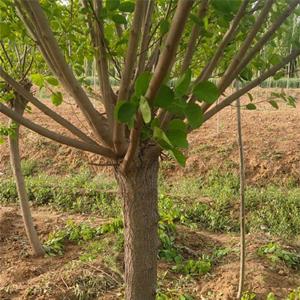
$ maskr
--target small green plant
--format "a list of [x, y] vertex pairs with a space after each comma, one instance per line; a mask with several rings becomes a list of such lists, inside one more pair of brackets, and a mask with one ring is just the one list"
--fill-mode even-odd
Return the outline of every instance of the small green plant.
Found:
[[298, 287], [298, 288], [289, 293], [288, 298], [287, 296], [286, 300], [300, 300], [300, 287]]
[[168, 220], [171, 222], [166, 222], [160, 221], [159, 224], [159, 234], [160, 242], [159, 257], [169, 262], [175, 262], [180, 263], [183, 259], [183, 258], [175, 244], [176, 230], [175, 224], [172, 221]]
[[34, 176], [38, 171], [38, 165], [37, 161], [33, 160], [22, 160], [21, 165], [23, 175], [28, 177], [29, 176]]
[[90, 241], [104, 234], [109, 233], [117, 233], [121, 231], [123, 227], [123, 223], [121, 219], [114, 219], [109, 223], [101, 225], [98, 227], [92, 227], [87, 224], [83, 223], [77, 224], [72, 220], [68, 220], [65, 227], [63, 229], [55, 231], [49, 234], [48, 238], [44, 245], [45, 250], [48, 255], [62, 255], [63, 253], [64, 245], [66, 241], [69, 241], [77, 243], [83, 242]]
[[274, 292], [273, 294], [272, 292], [268, 294], [266, 300], [276, 300], [276, 298], [274, 294]]
[[205, 257], [205, 256], [197, 260], [191, 259], [190, 259], [186, 261], [176, 264], [173, 268], [174, 271], [182, 273], [186, 275], [192, 275], [190, 276], [200, 275], [204, 275], [211, 271], [212, 266], [212, 262], [209, 257]]
[[256, 296], [256, 294], [252, 292], [248, 291], [247, 291], [243, 293], [241, 300], [253, 300], [257, 299]]
[[285, 263], [288, 267], [299, 270], [300, 268], [300, 256], [296, 253], [292, 252], [282, 249], [282, 247], [276, 243], [270, 243], [264, 246], [263, 246], [258, 249], [258, 254], [261, 256], [265, 256], [274, 263], [281, 261]]

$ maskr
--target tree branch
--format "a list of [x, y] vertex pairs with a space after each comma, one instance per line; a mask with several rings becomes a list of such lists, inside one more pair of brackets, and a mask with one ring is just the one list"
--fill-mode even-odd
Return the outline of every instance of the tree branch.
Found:
[[54, 111], [41, 102], [36, 98], [29, 92], [24, 88], [10, 76], [0, 67], [0, 76], [19, 94], [25, 99], [30, 102], [39, 109], [46, 115], [68, 130], [76, 136], [87, 143], [98, 145], [96, 142], [89, 137], [83, 132], [67, 120], [62, 117]]
[[[135, 4], [135, 8], [134, 12], [133, 21], [131, 28], [128, 48], [126, 54], [125, 65], [123, 69], [118, 96], [118, 101], [128, 101], [130, 85], [132, 78], [133, 78], [136, 59], [137, 52], [141, 31], [143, 16], [143, 12], [146, 6], [147, 1], [143, 0], [137, 0]], [[113, 135], [113, 139], [114, 147], [117, 153], [121, 154], [125, 152], [125, 128], [124, 124], [122, 124], [115, 120]]]
[[291, 54], [286, 57], [278, 64], [274, 66], [260, 76], [256, 79], [247, 84], [247, 85], [226, 98], [218, 104], [217, 105], [213, 107], [204, 114], [204, 122], [211, 118], [213, 116], [221, 110], [246, 93], [250, 90], [257, 86], [265, 80], [270, 77], [276, 74], [276, 72], [298, 56], [300, 55], [300, 48], [298, 49], [294, 49], [291, 53]]
[[248, 4], [249, 4], [250, 0], [244, 0], [239, 9], [237, 13], [231, 23], [229, 27], [212, 58], [195, 81], [195, 84], [199, 83], [199, 82], [207, 80], [211, 75], [214, 70], [218, 64], [220, 60], [223, 55], [225, 49], [236, 33], [237, 30], [241, 20], [243, 17], [245, 13]]
[[[184, 28], [194, 1], [192, 0], [179, 0], [177, 6], [176, 11], [171, 24], [170, 29], [167, 36], [164, 48], [160, 56], [156, 67], [153, 75], [151, 79], [145, 96], [149, 103], [152, 103], [164, 79], [169, 72], [172, 67], [174, 63], [174, 59]], [[137, 119], [134, 127], [130, 133], [130, 143], [121, 167], [124, 173], [126, 171], [130, 162], [134, 159], [138, 145], [140, 133], [142, 125], [142, 117], [140, 112], [138, 112]]]
[[[190, 37], [189, 43], [188, 43], [183, 62], [181, 69], [181, 73], [184, 73], [188, 68], [192, 60], [194, 52], [195, 52], [196, 48], [197, 41], [200, 33], [200, 29], [201, 29], [199, 25], [195, 23], [192, 30]], [[206, 14], [207, 13], [208, 5], [208, 0], [202, 0], [200, 7], [199, 5], [198, 18], [202, 20]]]
[[83, 89], [75, 77], [71, 69], [67, 63], [50, 28], [48, 21], [38, 1], [38, 0], [25, 1], [15, 0], [19, 5], [27, 11], [28, 16], [23, 20], [30, 22], [28, 27], [33, 28], [36, 39], [46, 60], [67, 91], [72, 95], [97, 137], [104, 140], [109, 145], [111, 145], [111, 136], [109, 135], [109, 131], [105, 130], [106, 125], [106, 119], [102, 116], [99, 113], [94, 107]]
[[219, 83], [218, 87], [221, 94], [231, 82], [231, 75], [237, 67], [239, 63], [249, 48], [254, 39], [258, 32], [260, 30], [264, 23], [266, 18], [272, 7], [274, 0], [266, 0], [266, 1], [256, 21], [240, 47], [239, 50], [236, 55], [232, 59], [230, 64], [226, 70]]
[[109, 158], [116, 159], [115, 153], [108, 148], [98, 145], [90, 144], [80, 141], [73, 139], [69, 137], [58, 134], [43, 127], [33, 122], [10, 109], [1, 103], [0, 104], [0, 112], [2, 113], [16, 122], [43, 136], [48, 138], [59, 143], [76, 148], [81, 150], [86, 151], [97, 154], [102, 155]]
[[154, 9], [154, 0], [148, 0], [148, 4], [147, 9], [145, 14], [144, 23], [142, 29], [143, 34], [142, 35], [142, 39], [140, 52], [138, 64], [136, 72], [135, 78], [142, 73], [145, 69], [145, 65], [147, 56], [147, 52], [150, 40], [150, 32], [151, 26], [152, 16]]
[[100, 13], [102, 9], [102, 0], [93, 0], [93, 4], [88, 0], [84, 0], [83, 3], [86, 8], [90, 7], [92, 10], [94, 15], [94, 19], [93, 24], [89, 18], [87, 23], [89, 24], [91, 37], [95, 50], [96, 65], [104, 106], [107, 114], [108, 122], [111, 134], [112, 135], [114, 116], [115, 95], [112, 89], [109, 78], [109, 73], [107, 55], [105, 39], [104, 34], [104, 29], [102, 21], [100, 17]]
[[296, 6], [300, 4], [300, 0], [293, 0], [293, 1], [289, 3], [289, 5], [285, 11], [275, 20], [269, 29], [261, 38], [255, 45], [254, 47], [249, 49], [245, 56], [243, 55], [241, 60], [236, 68], [230, 75], [230, 84], [243, 69], [255, 56], [264, 46], [269, 40], [276, 31], [286, 20], [292, 13], [295, 10]]

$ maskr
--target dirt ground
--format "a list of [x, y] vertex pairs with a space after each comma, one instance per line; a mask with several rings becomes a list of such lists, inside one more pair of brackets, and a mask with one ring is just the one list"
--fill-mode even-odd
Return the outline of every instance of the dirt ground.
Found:
[[[76, 266], [80, 252], [80, 247], [72, 244], [68, 245], [64, 256], [37, 258], [30, 256], [20, 213], [17, 207], [0, 207], [0, 299], [75, 299], [67, 297], [74, 292], [74, 282], [79, 273], [85, 276], [98, 276], [103, 284], [103, 293], [99, 299], [120, 299], [122, 279], [104, 267], [103, 261], [97, 259], [90, 264]], [[278, 111], [267, 105], [263, 104], [255, 111], [242, 111], [246, 164], [246, 174], [248, 182], [259, 185], [274, 181], [290, 181], [300, 184], [300, 106], [293, 108], [281, 105]], [[229, 170], [238, 170], [235, 107], [229, 107], [190, 136], [190, 149], [186, 168], [182, 169], [171, 161], [164, 162], [163, 172], [173, 177], [185, 175], [204, 174], [213, 168]], [[256, 293], [259, 299], [264, 299], [271, 290], [280, 299], [284, 299], [290, 290], [300, 286], [300, 274], [282, 265], [273, 265], [269, 262], [257, 257], [256, 249], [270, 240], [269, 236], [248, 234], [246, 288]], [[24, 159], [37, 161], [44, 171], [49, 174], [65, 174], [70, 170], [75, 170], [86, 166], [96, 172], [110, 172], [109, 168], [97, 167], [90, 165], [104, 160], [101, 158], [59, 145], [40, 137], [26, 129], [22, 129], [22, 155]], [[185, 290], [197, 295], [201, 299], [233, 299], [237, 289], [239, 264], [238, 255], [234, 251], [214, 268], [212, 273], [186, 283]], [[238, 236], [194, 231], [184, 235], [190, 248], [201, 250], [204, 245], [217, 245], [238, 249]], [[33, 208], [33, 217], [39, 233], [44, 240], [55, 227], [63, 226], [69, 215], [46, 208]], [[57, 109], [75, 124], [79, 124], [85, 130], [83, 119], [76, 111], [76, 106], [66, 103]], [[0, 178], [9, 173], [9, 169], [7, 145], [0, 145]], [[49, 128], [58, 129], [53, 123], [33, 109], [32, 116], [36, 122]], [[269, 91], [258, 89], [253, 94], [255, 101], [267, 100]], [[167, 276], [166, 286], [172, 286], [182, 278], [170, 276], [169, 281]], [[300, 99], [300, 91], [292, 90], [288, 93]], [[73, 215], [72, 218], [83, 220], [87, 217]], [[296, 241], [295, 247], [300, 251], [300, 242]], [[160, 274], [165, 270], [165, 266], [160, 264]], [[242, 103], [248, 103], [248, 98], [244, 97]], [[0, 121], [6, 120], [0, 116]]]
[[[121, 299], [121, 292], [122, 278], [118, 275], [107, 269], [99, 258], [90, 263], [80, 263], [78, 259], [82, 251], [81, 247], [74, 244], [67, 245], [63, 256], [37, 258], [31, 257], [18, 208], [17, 206], [1, 207], [0, 214], [0, 255], [1, 259], [0, 272], [0, 299], [82, 299], [73, 297], [79, 278], [86, 278], [92, 276], [101, 280], [101, 285], [96, 287], [103, 292], [98, 299]], [[238, 248], [239, 239], [237, 235], [221, 234], [214, 234], [204, 231], [197, 231], [179, 228], [179, 239], [192, 251], [205, 253], [215, 247], [225, 247], [233, 250], [215, 266], [210, 274], [203, 277], [198, 277], [185, 283], [184, 291], [197, 295], [197, 299], [213, 299], [220, 300], [233, 299], [237, 289], [239, 265]], [[294, 288], [300, 286], [300, 273], [292, 270], [281, 264], [273, 264], [265, 259], [258, 257], [257, 252], [258, 248], [270, 241], [270, 236], [249, 234], [247, 238], [247, 258], [246, 289], [255, 292], [258, 299], [264, 299], [271, 290], [281, 300]], [[45, 239], [52, 230], [63, 226], [69, 217], [77, 221], [88, 221], [88, 217], [60, 213], [47, 208], [35, 208], [32, 213], [40, 236]], [[171, 288], [183, 279], [171, 272], [165, 275], [164, 286]], [[160, 263], [159, 274], [164, 273], [167, 267], [166, 263]], [[85, 299], [96, 299], [94, 298], [81, 298]], [[300, 243], [297, 249], [300, 250]]]

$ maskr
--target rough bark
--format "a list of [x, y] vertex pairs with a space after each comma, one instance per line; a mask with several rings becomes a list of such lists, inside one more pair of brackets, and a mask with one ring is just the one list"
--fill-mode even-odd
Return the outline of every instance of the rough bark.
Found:
[[158, 240], [157, 225], [158, 227], [157, 188], [158, 166], [158, 158], [148, 160], [134, 165], [126, 175], [123, 174], [117, 169], [116, 174], [124, 204], [124, 224], [125, 246], [125, 300], [154, 300], [156, 294], [157, 262]]
[[34, 255], [39, 256], [43, 255], [44, 251], [37, 234], [36, 230], [34, 226], [33, 221], [31, 214], [24, 178], [22, 174], [21, 167], [21, 161], [19, 149], [19, 127], [18, 125], [15, 132], [15, 136], [9, 137], [10, 155], [11, 165], [16, 183], [19, 200], [24, 224], [27, 236], [33, 251]]

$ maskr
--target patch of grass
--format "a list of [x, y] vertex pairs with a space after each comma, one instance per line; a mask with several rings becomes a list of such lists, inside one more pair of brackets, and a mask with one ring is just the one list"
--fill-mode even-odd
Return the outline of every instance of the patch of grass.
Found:
[[[239, 210], [239, 181], [237, 175], [230, 173], [224, 173], [215, 170], [210, 173], [204, 178], [185, 178], [172, 182], [168, 182], [163, 185], [162, 190], [173, 202], [181, 217], [185, 219], [185, 224], [193, 223], [202, 228], [217, 232], [237, 232], [239, 229], [239, 222], [238, 218]], [[300, 207], [300, 187], [293, 182], [288, 185], [271, 185], [263, 187], [248, 186], [246, 190], [247, 231], [266, 231], [272, 234], [283, 237], [290, 237], [300, 233], [300, 221], [299, 217]]]
[[[35, 205], [46, 205], [50, 204], [60, 210], [81, 213], [96, 213], [103, 217], [115, 217], [121, 214], [121, 202], [117, 200], [116, 186], [113, 180], [104, 176], [92, 177], [89, 173], [83, 172], [73, 176], [61, 177], [43, 175], [34, 177], [26, 177], [26, 184], [29, 200]], [[15, 184], [12, 179], [5, 179], [0, 181], [0, 203], [6, 204], [18, 202], [18, 197]]]
[[49, 234], [48, 238], [44, 244], [45, 251], [49, 255], [62, 255], [63, 253], [65, 242], [70, 241], [79, 244], [79, 243], [93, 240], [107, 233], [119, 233], [123, 228], [123, 222], [120, 218], [116, 218], [110, 222], [96, 227], [92, 227], [85, 223], [81, 223], [77, 224], [72, 220], [68, 220], [66, 225], [63, 229], [55, 231]]
[[248, 215], [248, 223], [250, 230], [254, 230], [256, 231], [263, 230], [279, 236], [288, 237], [300, 234], [300, 220], [299, 216], [300, 208], [300, 187], [287, 189], [284, 187], [270, 186], [265, 188], [259, 188], [251, 187], [246, 191], [246, 196]]
[[273, 263], [283, 262], [286, 265], [291, 268], [298, 270], [300, 270], [300, 255], [294, 252], [288, 251], [282, 248], [279, 244], [275, 243], [270, 243], [264, 246], [263, 246], [258, 249], [258, 255], [263, 256], [261, 257], [266, 257]]
[[37, 161], [33, 160], [22, 160], [21, 163], [21, 167], [23, 175], [27, 177], [28, 176], [35, 176], [38, 171], [38, 165]]

